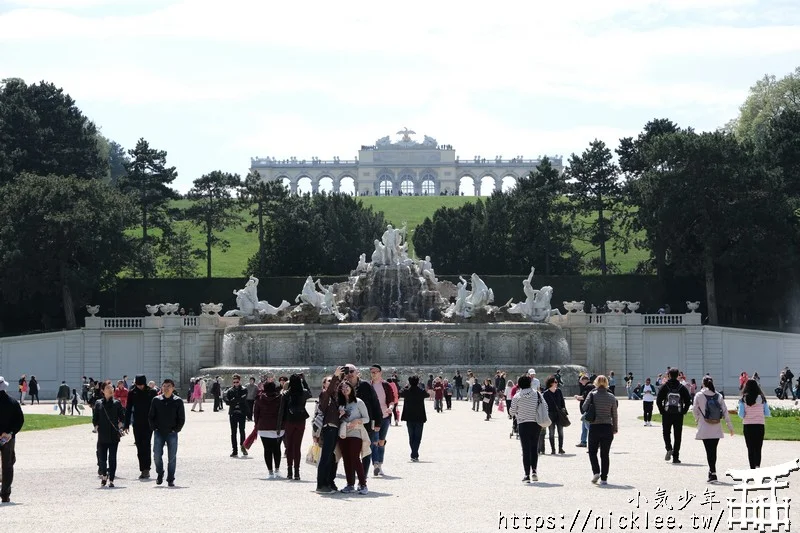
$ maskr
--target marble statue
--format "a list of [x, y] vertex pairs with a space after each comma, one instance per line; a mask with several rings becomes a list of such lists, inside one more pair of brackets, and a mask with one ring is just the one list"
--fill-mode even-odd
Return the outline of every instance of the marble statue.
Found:
[[636, 301], [638, 302], [626, 302], [627, 307], [631, 313], [636, 313], [640, 306], [640, 302]]
[[493, 292], [476, 273], [473, 273], [471, 277], [471, 282], [472, 288], [470, 293], [466, 300], [466, 310], [471, 316], [476, 310], [486, 306], [494, 301], [494, 296]]
[[86, 305], [86, 309], [89, 314], [93, 317], [94, 317], [99, 313], [100, 307], [99, 305], [93, 305], [95, 306], [90, 305]]
[[431, 137], [427, 135], [424, 135], [424, 139], [422, 145], [426, 147], [430, 147], [435, 148], [438, 146], [436, 139]]
[[553, 293], [553, 288], [549, 286], [545, 286], [538, 290], [532, 288], [532, 281], [535, 269], [533, 266], [529, 275], [523, 282], [523, 290], [526, 296], [526, 301], [510, 305], [508, 312], [512, 314], [520, 314], [527, 317], [536, 322], [543, 322], [549, 320], [549, 317], [562, 314], [558, 309], [552, 309], [550, 301]]
[[372, 265], [386, 265], [409, 264], [411, 261], [407, 255], [408, 246], [405, 242], [405, 237], [407, 233], [407, 226], [404, 224], [402, 228], [395, 229], [390, 223], [380, 240], [375, 240], [375, 249], [372, 255]]
[[414, 131], [410, 130], [406, 127], [404, 127], [404, 129], [397, 132], [397, 134], [402, 135], [402, 137], [401, 142], [408, 143], [413, 143], [413, 141], [410, 136], [410, 135], [414, 135], [417, 133]]
[[700, 301], [686, 301], [687, 308], [688, 308], [690, 313], [695, 313], [700, 306]]
[[366, 272], [368, 269], [368, 264], [366, 261], [366, 255], [367, 254], [363, 253], [359, 255], [359, 261], [357, 266], [356, 269], [357, 272]]
[[318, 280], [317, 284], [322, 291], [322, 301], [319, 310], [320, 315], [334, 315], [337, 319], [341, 321], [345, 319], [346, 315], [339, 312], [336, 303], [335, 295], [333, 289], [333, 285], [326, 287]]
[[278, 307], [274, 307], [266, 301], [258, 301], [257, 289], [259, 281], [256, 277], [250, 276], [243, 289], [236, 290], [232, 291], [236, 298], [237, 309], [226, 312], [225, 317], [239, 316], [266, 315], [274, 315], [290, 306], [289, 302], [283, 300]]
[[146, 304], [145, 307], [147, 311], [151, 316], [155, 316], [156, 312], [157, 314], [159, 310], [159, 306], [158, 304], [152, 305]]
[[384, 136], [376, 141], [376, 146], [381, 147], [389, 146], [391, 143], [390, 137], [388, 136]]
[[295, 299], [295, 303], [301, 303], [310, 305], [316, 308], [321, 308], [324, 300], [325, 294], [321, 292], [316, 291], [316, 285], [322, 285], [319, 280], [315, 283], [312, 277], [308, 276], [303, 286], [302, 291]]

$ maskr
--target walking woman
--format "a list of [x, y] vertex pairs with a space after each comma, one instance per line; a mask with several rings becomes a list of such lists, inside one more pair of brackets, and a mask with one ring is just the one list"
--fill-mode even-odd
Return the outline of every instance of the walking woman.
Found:
[[195, 382], [192, 391], [192, 411], [195, 411], [195, 407], [199, 406], [199, 411], [203, 413], [203, 399], [204, 395], [203, 388], [203, 382], [202, 378], [198, 378]]
[[125, 412], [119, 400], [114, 398], [114, 387], [108, 382], [103, 389], [104, 397], [96, 402], [93, 409], [93, 425], [97, 434], [97, 453], [99, 464], [99, 471], [101, 478], [101, 486], [114, 487], [114, 482], [117, 463], [117, 452], [125, 421]]
[[124, 385], [123, 380], [118, 380], [117, 386], [114, 390], [114, 398], [120, 401], [120, 402], [124, 410], [127, 406], [128, 390]]
[[739, 401], [738, 414], [742, 419], [744, 436], [748, 452], [749, 465], [751, 469], [760, 468], [765, 429], [765, 418], [770, 416], [769, 406], [764, 395], [755, 379], [751, 378], [744, 384], [742, 395]]
[[275, 382], [265, 382], [263, 389], [257, 398], [254, 407], [254, 421], [264, 449], [264, 458], [269, 473], [268, 478], [273, 479], [281, 478], [279, 473], [281, 457], [280, 443], [284, 433], [283, 427], [284, 397], [280, 392]]
[[705, 448], [709, 470], [707, 482], [713, 482], [717, 481], [716, 469], [717, 451], [719, 440], [724, 437], [720, 421], [724, 418], [732, 438], [734, 434], [733, 426], [723, 397], [720, 393], [716, 392], [713, 380], [710, 376], [705, 376], [702, 381], [703, 388], [695, 396], [693, 407], [693, 415], [697, 422], [696, 440], [702, 440]]
[[31, 406], [33, 402], [35, 398], [37, 404], [39, 404], [39, 386], [35, 376], [32, 375], [29, 384], [29, 395]]
[[356, 492], [355, 485], [355, 477], [358, 476], [359, 485], [358, 490], [359, 495], [368, 493], [365, 471], [362, 463], [361, 456], [365, 432], [364, 425], [370, 422], [369, 412], [365, 404], [361, 399], [356, 397], [356, 393], [348, 382], [344, 381], [339, 388], [338, 398], [341, 426], [339, 433], [339, 445], [344, 465], [347, 484], [340, 492], [345, 493], [351, 493]]
[[556, 454], [555, 441], [555, 433], [558, 432], [558, 454], [564, 454], [563, 445], [564, 438], [563, 427], [562, 410], [566, 412], [566, 406], [562, 391], [558, 386], [558, 382], [554, 376], [549, 376], [545, 383], [545, 390], [543, 396], [548, 405], [548, 411], [552, 423], [549, 428], [549, 439], [551, 450], [551, 454]]
[[427, 396], [425, 392], [419, 385], [419, 376], [413, 375], [408, 377], [408, 385], [399, 392], [399, 397], [404, 399], [402, 415], [402, 420], [406, 423], [409, 439], [409, 444], [411, 451], [410, 457], [412, 462], [419, 462], [419, 449], [423, 432], [424, 426], [427, 420], [424, 401]]
[[288, 391], [285, 395], [285, 402], [286, 410], [284, 414], [285, 418], [285, 444], [287, 464], [287, 479], [300, 480], [299, 469], [301, 454], [301, 445], [305, 429], [306, 420], [309, 416], [306, 407], [306, 402], [312, 396], [308, 387], [298, 374], [292, 374], [289, 379], [289, 386]]
[[524, 475], [522, 482], [527, 483], [538, 481], [537, 473], [539, 436], [542, 429], [537, 420], [537, 410], [539, 403], [545, 401], [538, 391], [531, 388], [531, 378], [527, 375], [522, 375], [518, 380], [519, 392], [512, 398], [510, 410], [512, 417], [516, 417], [519, 438], [522, 448]]
[[493, 404], [494, 406], [495, 389], [492, 385], [492, 381], [491, 378], [487, 378], [484, 382], [484, 386], [481, 392], [483, 406], [483, 410], [486, 415], [485, 421], [489, 421], [491, 419]]
[[513, 395], [512, 391], [515, 389], [515, 384], [513, 380], [507, 379], [505, 389], [503, 393], [503, 397], [506, 403], [506, 411], [509, 419], [512, 419], [512, 416], [510, 412], [511, 403]]
[[[589, 393], [583, 404], [583, 411], [587, 413], [593, 404], [595, 419], [589, 421], [588, 446], [588, 452], [593, 474], [592, 483], [597, 483], [599, 479], [601, 485], [606, 485], [610, 463], [609, 456], [611, 444], [618, 429], [618, 402], [608, 389], [608, 380], [606, 376], [600, 375], [595, 378], [594, 384], [595, 389]], [[599, 448], [600, 454], [600, 462], [598, 465], [597, 453]]]

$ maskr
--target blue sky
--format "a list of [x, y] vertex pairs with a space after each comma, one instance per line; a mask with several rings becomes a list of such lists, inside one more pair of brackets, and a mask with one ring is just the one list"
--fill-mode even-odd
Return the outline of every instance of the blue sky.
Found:
[[64, 88], [106, 136], [130, 149], [139, 137], [168, 152], [168, 162], [178, 167], [177, 189], [187, 191], [196, 177], [216, 169], [246, 174], [251, 156], [353, 159], [359, 147], [406, 126], [454, 147], [461, 158], [579, 153], [596, 137], [615, 148], [621, 136], [636, 135], [648, 119], [664, 117], [699, 130], [714, 130], [735, 116], [751, 85], [767, 72], [783, 76], [800, 64], [800, 2], [732, 0], [633, 0], [522, 2], [315, 2], [101, 0], [0, 0], [0, 78], [21, 77], [30, 83], [44, 79]]

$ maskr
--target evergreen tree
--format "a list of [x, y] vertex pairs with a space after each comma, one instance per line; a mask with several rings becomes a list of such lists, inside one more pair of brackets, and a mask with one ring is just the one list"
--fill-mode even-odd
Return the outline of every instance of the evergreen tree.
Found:
[[288, 198], [288, 191], [281, 181], [264, 181], [256, 170], [252, 170], [245, 179], [241, 197], [243, 204], [250, 208], [250, 213], [254, 220], [245, 227], [246, 232], [257, 232], [259, 246], [257, 256], [256, 269], [249, 271], [247, 275], [252, 274], [259, 276], [265, 275], [267, 271], [267, 227], [270, 222], [269, 216], [274, 212], [275, 208]]
[[[579, 156], [572, 154], [569, 161], [569, 167], [566, 171], [567, 178], [572, 180], [570, 196], [574, 207], [573, 223], [577, 225], [582, 239], [596, 246], [600, 254], [598, 268], [604, 276], [613, 267], [607, 259], [607, 243], [614, 237], [619, 235], [614, 226], [614, 218], [622, 207], [621, 203], [623, 198], [621, 185], [618, 181], [618, 168], [612, 161], [612, 153], [602, 141], [596, 140]], [[580, 219], [581, 214], [586, 217], [597, 216], [591, 223]]]
[[162, 265], [165, 276], [173, 278], [192, 278], [197, 276], [198, 260], [205, 257], [205, 253], [202, 249], [194, 248], [191, 235], [186, 226], [182, 226], [177, 231], [165, 236], [162, 242], [162, 247], [164, 256]]
[[194, 186], [187, 195], [189, 199], [194, 200], [194, 204], [186, 210], [186, 216], [195, 225], [204, 229], [206, 236], [205, 242], [206, 254], [207, 278], [212, 278], [212, 247], [216, 246], [224, 253], [230, 246], [230, 242], [218, 235], [228, 228], [240, 225], [244, 221], [239, 212], [239, 205], [232, 195], [241, 185], [240, 175], [218, 171], [214, 171], [193, 181]]

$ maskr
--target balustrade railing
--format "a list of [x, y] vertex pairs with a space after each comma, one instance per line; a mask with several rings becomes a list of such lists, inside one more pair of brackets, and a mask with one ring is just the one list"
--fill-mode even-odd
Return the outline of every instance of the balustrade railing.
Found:
[[684, 314], [643, 314], [643, 321], [644, 325], [684, 325]]
[[184, 316], [183, 319], [183, 326], [186, 327], [194, 327], [198, 326], [198, 317], [196, 316]]
[[103, 318], [103, 328], [120, 329], [127, 329], [142, 328], [144, 320], [143, 318], [131, 318], [125, 317], [123, 318]]

